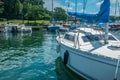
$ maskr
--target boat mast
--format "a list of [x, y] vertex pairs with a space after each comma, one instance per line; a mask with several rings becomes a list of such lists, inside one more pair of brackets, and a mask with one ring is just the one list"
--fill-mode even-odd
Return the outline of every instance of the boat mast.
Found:
[[[118, 14], [118, 16], [120, 16], [120, 5], [118, 0], [116, 0], [116, 3], [115, 3], [115, 19], [117, 18], [117, 14]], [[117, 12], [119, 12], [117, 13]]]
[[107, 23], [105, 23], [105, 38], [104, 43], [107, 44], [108, 44], [108, 28], [109, 24]]
[[84, 15], [86, 7], [87, 1], [88, 0], [83, 0], [83, 15]]
[[[65, 1], [67, 2], [67, 12], [69, 12], [70, 4], [70, 0]], [[69, 16], [67, 16], [67, 21], [69, 24]]]
[[53, 0], [52, 1], [52, 24], [54, 24], [54, 20], [53, 9]]
[[[77, 14], [77, 0], [75, 0], [75, 14]], [[77, 19], [75, 15], [75, 24], [76, 26]]]
[[116, 0], [115, 7], [115, 18], [116, 16], [117, 11], [116, 13], [117, 10], [117, 4], [118, 0]]
[[[86, 7], [87, 1], [87, 0], [83, 0], [83, 16], [85, 19], [85, 14], [84, 16]], [[84, 23], [85, 21], [83, 18], [82, 22]], [[85, 24], [82, 24], [82, 28], [84, 25]], [[84, 28], [85, 30], [85, 27]]]
[[[118, 1], [118, 5], [119, 15], [120, 17], [120, 3]], [[119, 17], [119, 19], [120, 19], [120, 18]]]
[[[108, 44], [108, 37], [109, 39], [108, 33], [109, 29], [108, 31], [109, 23], [109, 18], [108, 20], [103, 22], [105, 22], [105, 34], [104, 43], [107, 44]], [[108, 10], [110, 10], [110, 1], [106, 3], [109, 3], [107, 4], [109, 7], [107, 10], [109, 11], [107, 12], [111, 12]], [[108, 17], [110, 17], [109, 15]], [[106, 0], [104, 0], [104, 1], [105, 1]], [[118, 0], [116, 0], [116, 1], [117, 1]]]

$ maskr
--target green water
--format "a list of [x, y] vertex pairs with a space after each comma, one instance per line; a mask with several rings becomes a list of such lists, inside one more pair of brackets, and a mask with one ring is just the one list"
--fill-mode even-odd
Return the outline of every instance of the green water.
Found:
[[[56, 53], [56, 44], [57, 46], [56, 37], [56, 33], [54, 32], [49, 32], [41, 30], [36, 32], [35, 32], [27, 34], [28, 33], [23, 34], [17, 33], [19, 34], [14, 34], [0, 33], [0, 80], [85, 80], [77, 75], [64, 66], [63, 62], [61, 60], [58, 56], [60, 55]], [[120, 31], [110, 31], [120, 39]]]
[[31, 34], [19, 34], [21, 33], [16, 34], [12, 34], [0, 33], [0, 80], [57, 80], [56, 72], [54, 71], [55, 69], [55, 59], [56, 59], [58, 55], [57, 56], [55, 49], [56, 51], [56, 42], [55, 37], [56, 39], [56, 35], [55, 33], [51, 33], [47, 32], [40, 30], [42, 31], [34, 32]]
[[19, 33], [18, 34], [14, 34], [0, 33], [0, 80], [80, 80], [73, 72], [73, 74], [67, 69], [66, 68], [62, 63], [62, 62], [58, 56], [59, 54], [56, 53], [56, 44], [57, 46], [56, 37], [56, 33], [54, 32], [49, 32], [41, 30], [40, 31], [27, 34], [28, 33], [23, 34]]

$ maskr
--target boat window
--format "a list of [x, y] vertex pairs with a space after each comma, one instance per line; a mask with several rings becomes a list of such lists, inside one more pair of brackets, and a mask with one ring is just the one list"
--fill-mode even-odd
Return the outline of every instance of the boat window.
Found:
[[117, 40], [111, 35], [110, 34], [108, 40]]
[[[82, 38], [84, 42], [95, 41], [104, 40], [104, 35], [85, 35], [87, 36], [82, 36]], [[112, 35], [108, 35], [108, 40], [116, 40]]]
[[67, 34], [66, 34], [64, 38], [70, 41], [74, 41], [74, 36]]
[[89, 40], [86, 36], [82, 36], [83, 41], [85, 42], [89, 42]]

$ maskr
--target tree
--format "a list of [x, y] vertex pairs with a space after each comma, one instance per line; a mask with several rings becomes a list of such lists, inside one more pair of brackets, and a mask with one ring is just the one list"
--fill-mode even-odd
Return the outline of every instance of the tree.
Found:
[[20, 0], [21, 2], [22, 3], [27, 2], [25, 3], [29, 3], [33, 5], [39, 5], [43, 6], [44, 3], [43, 0]]
[[115, 22], [117, 19], [117, 21], [120, 20], [120, 16], [110, 16], [110, 20], [113, 22]]
[[43, 7], [44, 2], [42, 1], [44, 0], [31, 0], [32, 4], [35, 5], [41, 5]]
[[54, 10], [54, 17], [56, 21], [60, 21], [61, 20], [66, 21], [67, 17], [66, 11], [60, 7], [56, 7]]
[[14, 16], [20, 18], [21, 18], [22, 15], [23, 5], [19, 0], [15, 0], [16, 2], [14, 3], [16, 3], [14, 7]]
[[37, 19], [50, 19], [50, 12], [46, 9], [43, 7], [44, 2], [42, 1], [44, 0], [0, 0], [0, 13], [2, 13], [2, 17], [4, 17], [8, 19], [6, 20], [15, 19], [23, 19], [24, 22], [24, 19], [36, 20]]
[[24, 6], [24, 13], [25, 19], [32, 19], [32, 4], [28, 3]]
[[3, 4], [5, 4], [0, 0], [0, 14], [2, 14], [4, 10]]
[[19, 17], [20, 17], [20, 15], [22, 11], [22, 5], [20, 1], [18, 0], [4, 0], [4, 17], [6, 17], [8, 19], [15, 19]]

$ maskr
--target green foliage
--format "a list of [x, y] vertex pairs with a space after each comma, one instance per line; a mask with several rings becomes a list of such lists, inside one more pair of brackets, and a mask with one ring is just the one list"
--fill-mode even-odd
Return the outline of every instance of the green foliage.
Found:
[[4, 3], [0, 0], [0, 14], [3, 13], [4, 7], [3, 9], [3, 5]]
[[[39, 25], [46, 23], [44, 24], [49, 24], [51, 22], [48, 20], [37, 20], [36, 19], [36, 24], [40, 24]], [[21, 24], [23, 21], [21, 20], [9, 20], [9, 23], [17, 24]], [[29, 20], [29, 24], [34, 24], [35, 22], [34, 20]], [[0, 21], [0, 25], [3, 24], [7, 23], [5, 22], [7, 21]], [[26, 24], [28, 24], [28, 20], [24, 20], [25, 25]]]
[[15, 19], [19, 18], [22, 12], [23, 7], [22, 3], [18, 0], [6, 0], [2, 1], [4, 2], [4, 8], [3, 17], [7, 18], [8, 19]]
[[[9, 20], [14, 19], [25, 19], [34, 20], [41, 19], [50, 20], [51, 16], [50, 18], [49, 11], [44, 8], [43, 9], [43, 4], [44, 4], [43, 0], [1, 0], [3, 1], [0, 0], [0, 6], [4, 6], [4, 8], [0, 7], [0, 13], [3, 15], [1, 16]], [[4, 1], [4, 5], [3, 3]]]
[[22, 4], [23, 3], [29, 3], [33, 5], [39, 5], [43, 6], [44, 3], [43, 0], [20, 0]]
[[14, 7], [14, 16], [17, 17], [17, 15], [19, 19], [20, 18], [22, 13], [23, 7], [22, 3], [18, 0], [16, 0], [16, 3]]
[[110, 16], [110, 20], [113, 21], [120, 20], [120, 16]]
[[[0, 15], [1, 13], [0, 17], [5, 18], [9, 20], [16, 19], [31, 20], [35, 20], [36, 23], [36, 20], [50, 20], [52, 16], [51, 17], [52, 13], [45, 8], [43, 6], [44, 2], [43, 1], [45, 0], [0, 0]], [[59, 21], [60, 20], [64, 20], [64, 22], [67, 18], [67, 15], [64, 9], [63, 9], [59, 7], [55, 8], [55, 10], [54, 14], [55, 20]]]
[[49, 20], [50, 18], [49, 12], [44, 8], [40, 5], [33, 5], [29, 3], [26, 3], [23, 10], [24, 14], [24, 18], [27, 19], [31, 20], [35, 20], [38, 19], [36, 20], [40, 19]]
[[54, 17], [56, 21], [62, 21], [60, 20], [66, 21], [67, 17], [66, 11], [60, 7], [56, 7], [54, 10]]

